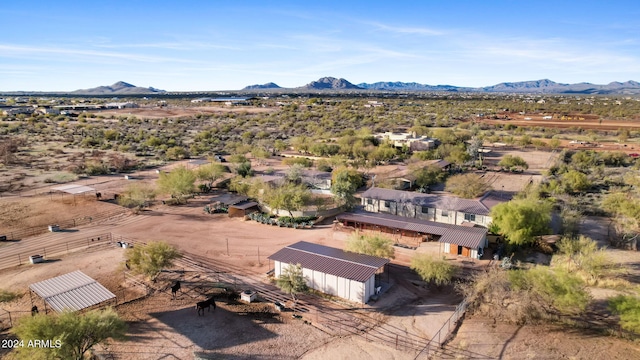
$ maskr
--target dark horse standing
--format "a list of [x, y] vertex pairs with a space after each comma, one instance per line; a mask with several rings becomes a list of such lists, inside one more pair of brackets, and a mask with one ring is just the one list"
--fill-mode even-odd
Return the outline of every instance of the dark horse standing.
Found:
[[203, 301], [199, 302], [195, 305], [199, 316], [202, 309], [202, 314], [204, 317], [204, 310], [206, 307], [210, 313], [210, 306], [213, 306], [214, 310], [216, 309], [216, 304], [214, 299], [213, 297]]
[[176, 295], [177, 292], [181, 289], [181, 285], [180, 281], [176, 281], [174, 285], [171, 288], [172, 298], [175, 299]]

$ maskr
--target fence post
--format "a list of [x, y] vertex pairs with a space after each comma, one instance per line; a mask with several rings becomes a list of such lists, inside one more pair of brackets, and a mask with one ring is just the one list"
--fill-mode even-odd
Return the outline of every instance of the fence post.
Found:
[[19, 260], [19, 265], [21, 265], [21, 256], [22, 255], [18, 254]]

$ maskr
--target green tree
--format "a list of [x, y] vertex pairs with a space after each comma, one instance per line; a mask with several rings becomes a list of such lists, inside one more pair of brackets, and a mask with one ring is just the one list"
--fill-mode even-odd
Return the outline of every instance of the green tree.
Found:
[[513, 291], [519, 291], [526, 292], [530, 295], [532, 300], [540, 304], [542, 309], [548, 312], [557, 312], [563, 314], [580, 314], [586, 307], [590, 300], [590, 296], [586, 289], [584, 282], [578, 277], [570, 272], [559, 269], [552, 270], [547, 267], [538, 266], [528, 270], [515, 270], [509, 272], [509, 277]]
[[428, 165], [430, 166], [414, 168], [410, 173], [416, 178], [415, 182], [417, 186], [423, 189], [427, 188], [428, 186], [442, 182], [446, 177], [447, 174], [440, 167], [433, 165]]
[[464, 198], [474, 198], [480, 196], [490, 189], [490, 187], [483, 178], [476, 174], [472, 173], [468, 173], [466, 174], [462, 174], [450, 176], [445, 183], [445, 190]]
[[603, 249], [598, 249], [597, 242], [583, 235], [576, 239], [567, 237], [563, 237], [557, 244], [558, 249], [560, 256], [557, 261], [561, 264], [565, 264], [568, 271], [584, 273], [589, 277], [592, 283], [611, 269], [613, 264], [607, 257]]
[[[125, 338], [127, 327], [125, 321], [121, 320], [116, 312], [112, 308], [102, 310], [95, 310], [82, 314], [78, 312], [66, 311], [60, 314], [49, 315], [41, 314], [31, 317], [23, 317], [12, 331], [26, 345], [18, 348], [18, 354], [20, 358], [31, 359], [73, 359], [80, 360], [85, 358], [85, 354], [94, 346], [105, 342], [110, 338], [121, 340]], [[50, 340], [54, 343], [49, 346], [44, 347], [27, 345], [37, 339]]]
[[346, 251], [386, 258], [395, 258], [394, 252], [393, 241], [390, 239], [379, 235], [363, 234], [356, 232], [350, 235], [345, 246]]
[[158, 187], [161, 192], [168, 193], [180, 203], [186, 202], [186, 197], [194, 193], [195, 191], [195, 184], [196, 176], [193, 171], [190, 170], [183, 166], [179, 166], [168, 173], [161, 173], [157, 183]]
[[282, 273], [276, 280], [276, 285], [283, 291], [291, 295], [294, 303], [293, 309], [294, 311], [294, 317], [298, 299], [297, 295], [308, 291], [308, 287], [304, 278], [302, 268], [300, 264], [295, 265], [289, 264], [288, 266], [284, 267]]
[[640, 334], [640, 298], [627, 295], [619, 295], [609, 299], [608, 303], [611, 311], [615, 314], [619, 315], [620, 319], [620, 324], [623, 329]]
[[500, 166], [507, 169], [517, 169], [524, 170], [528, 169], [528, 165], [524, 159], [519, 156], [516, 156], [508, 154], [502, 158], [498, 164]]
[[530, 198], [514, 200], [494, 206], [491, 210], [492, 223], [497, 227], [509, 243], [516, 245], [523, 245], [532, 243], [537, 235], [549, 234], [549, 226], [551, 219], [552, 206], [547, 202]]
[[159, 274], [162, 269], [172, 266], [174, 260], [181, 256], [177, 249], [165, 242], [159, 241], [161, 242], [151, 242], [147, 244], [135, 246], [132, 248], [127, 249], [125, 255], [126, 261], [132, 271], [146, 276], [153, 279]]
[[118, 198], [118, 203], [119, 205], [131, 208], [136, 208], [140, 209], [148, 205], [149, 202], [154, 200], [156, 196], [156, 191], [153, 185], [146, 183], [135, 182], [128, 184], [123, 192]]
[[290, 216], [293, 217], [292, 211], [296, 211], [301, 210], [310, 203], [311, 197], [311, 193], [305, 185], [290, 183], [285, 184], [269, 189], [264, 192], [263, 201], [266, 202], [269, 207], [273, 209], [280, 209], [288, 211]]
[[412, 258], [410, 267], [419, 274], [424, 281], [431, 282], [438, 286], [449, 284], [458, 272], [459, 268], [444, 259], [427, 254], [417, 254]]
[[207, 182], [209, 187], [213, 187], [213, 183], [217, 180], [224, 176], [227, 171], [226, 166], [216, 163], [209, 163], [199, 167], [195, 170], [195, 174], [198, 180], [205, 181]]
[[349, 209], [353, 207], [356, 203], [354, 195], [357, 189], [363, 185], [363, 179], [361, 174], [354, 169], [350, 169], [345, 167], [340, 167], [333, 170], [332, 175], [331, 191], [341, 204], [342, 205]]

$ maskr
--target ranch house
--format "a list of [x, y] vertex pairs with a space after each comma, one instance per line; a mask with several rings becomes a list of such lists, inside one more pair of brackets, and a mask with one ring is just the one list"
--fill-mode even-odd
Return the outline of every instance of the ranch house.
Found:
[[432, 194], [427, 194], [380, 188], [373, 187], [362, 193], [361, 202], [365, 210], [370, 212], [391, 214], [405, 217], [457, 225], [468, 223], [488, 227], [491, 222], [490, 211], [492, 207], [508, 200], [507, 196], [503, 199], [491, 192], [477, 199], [464, 199], [452, 196]]
[[376, 289], [379, 285], [376, 281], [376, 274], [382, 272], [389, 259], [348, 252], [335, 248], [301, 241], [286, 247], [271, 255], [269, 259], [274, 261], [274, 276], [279, 277], [288, 266], [299, 264], [302, 268], [304, 278], [310, 288], [351, 301], [358, 303], [367, 303], [372, 295], [376, 294]]

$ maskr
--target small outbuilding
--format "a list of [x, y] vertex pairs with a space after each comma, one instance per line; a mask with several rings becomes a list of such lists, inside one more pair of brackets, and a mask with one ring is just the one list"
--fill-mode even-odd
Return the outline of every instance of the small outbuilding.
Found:
[[283, 248], [268, 258], [274, 261], [274, 276], [279, 277], [288, 266], [299, 264], [302, 268], [304, 277], [309, 287], [324, 293], [340, 297], [358, 303], [367, 303], [372, 295], [375, 295], [380, 286], [376, 279], [376, 274], [383, 273], [385, 264], [390, 263], [388, 259], [372, 256], [348, 252], [339, 249], [302, 241]]
[[259, 204], [253, 201], [242, 201], [242, 202], [231, 205], [228, 208], [228, 213], [229, 217], [243, 217], [248, 214], [254, 211], [257, 211]]

